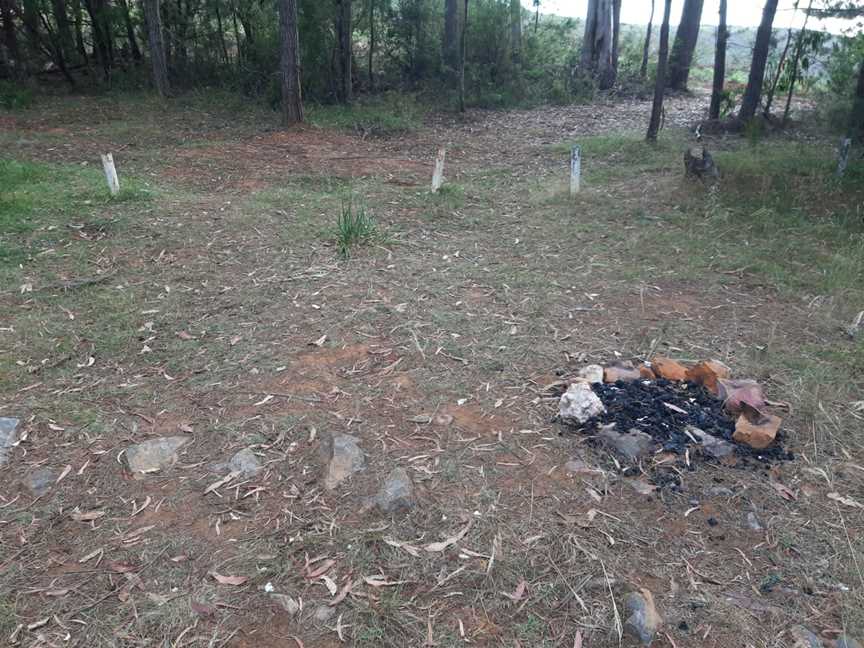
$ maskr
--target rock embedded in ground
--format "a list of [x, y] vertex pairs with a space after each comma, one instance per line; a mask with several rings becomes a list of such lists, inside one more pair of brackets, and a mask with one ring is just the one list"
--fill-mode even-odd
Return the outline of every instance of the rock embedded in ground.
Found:
[[759, 518], [756, 513], [751, 511], [747, 513], [744, 517], [744, 526], [749, 529], [753, 531], [763, 531], [763, 526]]
[[0, 417], [0, 467], [8, 461], [8, 456], [9, 450], [18, 442], [18, 429], [20, 422], [19, 418], [7, 417]]
[[373, 499], [373, 503], [384, 513], [391, 513], [408, 510], [415, 505], [413, 482], [404, 468], [399, 467], [391, 471], [381, 489]]
[[765, 395], [760, 385], [755, 380], [736, 380], [718, 379], [717, 383], [718, 387], [717, 397], [724, 402], [725, 409], [732, 414], [738, 414], [742, 412], [744, 406], [748, 405], [759, 411], [766, 406]]
[[604, 370], [602, 366], [595, 364], [590, 364], [582, 368], [578, 373], [579, 377], [582, 378], [592, 384], [597, 383], [602, 383], [604, 379]]
[[721, 362], [716, 360], [701, 361], [686, 371], [686, 379], [703, 386], [711, 393], [717, 395], [719, 390], [719, 381], [729, 379], [731, 375], [731, 370], [728, 366]]
[[335, 608], [325, 605], [318, 605], [313, 614], [315, 620], [320, 623], [325, 623], [333, 616], [335, 612]]
[[136, 473], [148, 473], [165, 469], [177, 461], [177, 451], [190, 441], [190, 437], [174, 436], [150, 439], [146, 441], [127, 447], [125, 454], [126, 460], [130, 470]]
[[708, 489], [706, 493], [709, 498], [734, 497], [734, 492], [730, 489], [726, 487], [720, 486], [716, 486]]
[[321, 453], [326, 463], [324, 477], [324, 485], [329, 490], [333, 490], [349, 477], [365, 468], [365, 455], [356, 437], [346, 434], [339, 433], [326, 436], [322, 439]]
[[612, 427], [606, 427], [599, 432], [598, 437], [603, 443], [627, 459], [634, 461], [651, 453], [655, 446], [655, 441], [650, 435], [635, 429], [630, 430], [627, 434], [618, 432]]
[[293, 616], [300, 611], [300, 605], [294, 598], [286, 594], [275, 593], [270, 596], [277, 604], [281, 608]]
[[604, 375], [603, 382], [608, 383], [614, 383], [619, 381], [628, 382], [639, 380], [642, 376], [639, 370], [633, 367], [632, 363], [619, 363], [608, 366], [604, 370]]
[[664, 356], [656, 356], [651, 361], [651, 365], [654, 372], [659, 378], [677, 382], [685, 380], [687, 376], [687, 367], [676, 361]]
[[719, 460], [734, 454], [735, 450], [735, 446], [727, 441], [709, 434], [694, 426], [686, 426], [685, 431], [699, 440], [703, 451], [706, 455]]
[[793, 642], [790, 648], [825, 648], [822, 642], [812, 631], [801, 625], [796, 625], [791, 628], [789, 632]]
[[559, 404], [559, 417], [564, 422], [580, 426], [591, 418], [605, 413], [606, 409], [599, 397], [594, 393], [589, 384], [582, 382], [578, 382], [570, 385], [568, 389], [561, 397]]
[[624, 600], [624, 614], [626, 618], [624, 624], [625, 635], [629, 636], [645, 646], [650, 646], [658, 630], [662, 623], [662, 619], [656, 608], [652, 593], [648, 590], [643, 588], [636, 592], [631, 592]]
[[736, 442], [744, 444], [756, 449], [765, 449], [774, 442], [782, 422], [781, 418], [774, 415], [763, 413], [744, 405], [745, 411], [737, 419], [733, 438]]
[[23, 481], [24, 485], [29, 492], [36, 497], [40, 497], [46, 494], [54, 484], [56, 480], [56, 474], [51, 469], [44, 467], [38, 467], [27, 473]]
[[232, 456], [225, 466], [228, 472], [238, 472], [245, 477], [250, 477], [258, 473], [261, 468], [261, 463], [255, 455], [251, 448], [244, 448]]
[[836, 648], [862, 648], [862, 644], [858, 641], [845, 634], [838, 637], [837, 641]]

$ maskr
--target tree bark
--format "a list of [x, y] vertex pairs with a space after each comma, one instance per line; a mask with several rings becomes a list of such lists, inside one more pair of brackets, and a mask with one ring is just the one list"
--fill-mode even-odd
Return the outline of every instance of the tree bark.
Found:
[[746, 122], [754, 117], [760, 101], [766, 64], [768, 56], [773, 23], [779, 0], [766, 0], [757, 34], [747, 86], [742, 101], [738, 116], [741, 121]]
[[133, 25], [127, 0], [119, 0], [119, 5], [121, 9], [128, 43], [133, 60], [137, 63], [141, 62], [143, 57], [135, 35], [134, 25]]
[[661, 27], [658, 60], [652, 109], [648, 130], [646, 138], [648, 142], [656, 142], [659, 130], [663, 107], [663, 101], [666, 84], [666, 78], [668, 58], [669, 25], [671, 9], [671, 0], [664, 0], [664, 14]]
[[83, 35], [83, 22], [81, 0], [72, 0], [72, 8], [74, 27], [76, 48], [81, 60], [85, 65], [89, 65], [89, 59]]
[[147, 30], [151, 62], [154, 84], [160, 96], [168, 98], [171, 94], [165, 50], [164, 44], [159, 0], [143, 0], [143, 5]]
[[517, 65], [521, 63], [522, 40], [522, 9], [520, 0], [511, 0], [510, 5], [511, 35], [511, 54], [513, 62]]
[[620, 30], [621, 30], [620, 20], [622, 0], [613, 0], [613, 29], [612, 52], [612, 65], [617, 75], [619, 60]]
[[595, 78], [601, 90], [609, 89], [614, 85], [616, 74], [612, 59], [612, 43], [613, 39], [612, 20], [612, 0], [589, 0], [585, 29], [580, 60], [583, 73]]
[[300, 56], [297, 11], [297, 0], [279, 0], [279, 13], [281, 44], [280, 60], [281, 78], [283, 125], [289, 126], [302, 122], [304, 118], [300, 80]]
[[215, 15], [217, 22], [218, 38], [222, 52], [224, 62], [226, 66], [230, 65], [230, 59], [226, 42], [225, 37], [223, 21], [220, 8], [220, 0], [215, 0], [214, 3]]
[[716, 120], [720, 118], [720, 109], [725, 83], [726, 54], [728, 37], [729, 35], [727, 25], [727, 0], [720, 0], [719, 19], [716, 42], [713, 83], [712, 84], [712, 93], [709, 111], [709, 119]]
[[105, 0], [84, 0], [85, 7], [91, 20], [91, 29], [94, 46], [100, 66], [102, 69], [105, 82], [110, 83], [112, 60], [111, 46], [110, 43], [111, 36], [106, 19], [106, 13]]
[[640, 78], [644, 81], [647, 77], [647, 71], [650, 48], [655, 7], [655, 0], [651, 0], [651, 10], [646, 32], [646, 36], [643, 48], [643, 53], [640, 71]]
[[352, 0], [337, 0], [337, 32], [339, 83], [337, 89], [337, 97], [340, 103], [346, 104], [350, 102], [352, 97]]
[[[765, 105], [763, 113], [766, 118], [770, 116], [770, 112], [776, 90], [779, 84], [786, 62], [790, 46], [791, 46], [793, 28], [790, 23], [787, 33], [787, 39], [783, 50], [778, 61], [776, 70], [766, 95]], [[797, 2], [794, 9], [797, 10]]]
[[63, 0], [53, 0], [52, 5], [54, 18], [57, 28], [57, 36], [58, 46], [65, 61], [71, 61], [74, 51], [74, 43], [70, 24], [66, 8], [66, 2]]
[[703, 4], [703, 0], [685, 0], [681, 20], [677, 29], [669, 62], [668, 79], [668, 87], [672, 89], [682, 91], [686, 90], [693, 57], [699, 34]]
[[443, 38], [443, 56], [445, 68], [455, 71], [459, 69], [460, 58], [461, 54], [460, 33], [460, 12], [459, 10], [463, 0], [445, 0], [445, 18]]

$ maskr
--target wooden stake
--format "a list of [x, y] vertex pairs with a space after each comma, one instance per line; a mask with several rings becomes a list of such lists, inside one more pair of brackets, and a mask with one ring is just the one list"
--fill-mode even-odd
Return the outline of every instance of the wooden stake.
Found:
[[443, 183], [443, 179], [444, 165], [446, 152], [444, 147], [440, 147], [436, 156], [434, 170], [432, 180], [432, 193], [437, 193]]
[[120, 190], [119, 180], [114, 163], [112, 153], [101, 155], [102, 162], [104, 171], [111, 196], [116, 196]]
[[574, 146], [571, 151], [570, 168], [570, 194], [571, 198], [576, 196], [580, 192], [581, 186], [581, 148], [578, 146]]

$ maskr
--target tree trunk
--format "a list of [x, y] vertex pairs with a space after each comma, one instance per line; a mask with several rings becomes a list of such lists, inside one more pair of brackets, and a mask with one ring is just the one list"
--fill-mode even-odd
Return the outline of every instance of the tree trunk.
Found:
[[791, 103], [794, 93], [795, 86], [798, 78], [800, 59], [803, 51], [804, 41], [806, 34], [806, 30], [813, 4], [813, 0], [810, 0], [803, 25], [797, 37], [795, 50], [792, 63], [793, 65], [788, 93], [784, 110], [782, 121], [783, 127], [787, 124], [791, 108]]
[[2, 20], [2, 29], [3, 43], [7, 57], [7, 65], [9, 69], [10, 75], [14, 77], [19, 75], [22, 68], [22, 64], [14, 21], [15, 9], [14, 4], [14, 0], [0, 0], [0, 20]]
[[445, 15], [443, 51], [443, 56], [445, 68], [454, 71], [459, 70], [459, 65], [461, 53], [460, 36], [460, 6], [463, 0], [445, 0]]
[[74, 43], [71, 28], [66, 9], [66, 2], [63, 0], [53, 0], [53, 13], [57, 29], [57, 36], [58, 46], [65, 61], [71, 61], [74, 53]]
[[621, 27], [620, 22], [621, 8], [622, 0], [613, 0], [613, 29], [612, 52], [612, 65], [617, 75], [619, 59], [620, 31]]
[[686, 90], [691, 66], [700, 28], [703, 5], [703, 0], [685, 0], [681, 20], [677, 29], [669, 62], [668, 79], [668, 87], [675, 90], [682, 91]]
[[230, 65], [230, 59], [225, 38], [224, 27], [220, 7], [220, 0], [215, 0], [214, 3], [215, 15], [217, 22], [218, 37], [223, 57], [224, 62], [226, 66]]
[[666, 84], [666, 78], [668, 58], [669, 25], [671, 9], [671, 0], [665, 0], [664, 13], [661, 29], [657, 69], [652, 110], [646, 139], [650, 142], [656, 142], [659, 130], [663, 107], [663, 101]]
[[374, 92], [374, 83], [373, 60], [375, 49], [375, 0], [368, 0], [369, 4], [369, 26], [370, 38], [368, 54], [368, 76], [369, 90]]
[[464, 113], [466, 109], [465, 100], [465, 71], [467, 52], [467, 42], [468, 4], [469, 0], [462, 0], [464, 4], [464, 9], [462, 18], [460, 42], [461, 48], [459, 66], [459, 108], [461, 113]]
[[748, 81], [738, 116], [741, 121], [746, 122], [754, 117], [760, 101], [766, 64], [768, 56], [773, 23], [779, 0], [766, 0], [763, 10], [761, 22], [758, 29]]
[[110, 42], [111, 33], [107, 31], [107, 24], [105, 13], [105, 0], [84, 0], [85, 7], [91, 20], [91, 29], [93, 42], [94, 46], [100, 66], [103, 72], [103, 77], [106, 83], [110, 83], [112, 60]]
[[612, 0], [589, 0], [581, 56], [581, 64], [582, 72], [595, 78], [601, 90], [610, 89], [614, 84], [616, 75], [612, 60], [612, 43], [613, 39], [612, 26]]
[[352, 100], [352, 0], [337, 0], [337, 35], [339, 82], [337, 89], [337, 97], [340, 103], [347, 104]]
[[522, 37], [522, 9], [520, 0], [511, 0], [510, 5], [511, 35], [511, 53], [512, 61], [517, 65], [521, 64]]
[[[766, 99], [763, 113], [766, 118], [770, 116], [770, 112], [776, 90], [780, 82], [792, 40], [793, 27], [790, 23], [787, 33], [787, 39], [778, 61], [776, 70], [772, 81], [766, 94]], [[794, 9], [797, 10], [797, 2]]]
[[862, 60], [859, 71], [854, 100], [848, 131], [850, 139], [861, 139], [864, 134], [864, 60]]
[[150, 55], [154, 84], [160, 96], [167, 97], [171, 95], [163, 37], [162, 25], [160, 13], [160, 0], [143, 0], [143, 5], [147, 30]]
[[72, 7], [76, 48], [81, 60], [85, 65], [89, 65], [89, 59], [83, 35], [83, 21], [81, 0], [73, 0]]
[[725, 82], [726, 55], [727, 43], [729, 34], [727, 27], [727, 0], [720, 0], [719, 19], [716, 42], [713, 83], [711, 100], [709, 110], [709, 119], [716, 120], [720, 118], [720, 106], [723, 94]]
[[119, 0], [119, 5], [121, 9], [128, 42], [133, 60], [138, 64], [142, 61], [142, 54], [138, 44], [128, 5], [127, 0]]
[[297, 0], [279, 0], [279, 14], [281, 41], [280, 59], [283, 125], [289, 126], [302, 122], [304, 118], [300, 80], [300, 56], [297, 11]]
[[647, 77], [647, 71], [650, 48], [654, 15], [655, 7], [655, 0], [651, 0], [651, 10], [646, 32], [646, 36], [643, 48], [643, 53], [640, 71], [640, 78], [644, 81]]

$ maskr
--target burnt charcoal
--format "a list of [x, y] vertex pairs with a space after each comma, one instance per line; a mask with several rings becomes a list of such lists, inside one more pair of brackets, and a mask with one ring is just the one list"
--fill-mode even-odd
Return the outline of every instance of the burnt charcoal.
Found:
[[778, 441], [769, 448], [758, 450], [736, 443], [733, 439], [735, 420], [729, 417], [724, 410], [722, 402], [702, 387], [691, 382], [675, 382], [659, 379], [654, 381], [642, 380], [591, 385], [605, 406], [608, 412], [590, 419], [577, 429], [591, 435], [600, 427], [615, 423], [615, 429], [622, 432], [637, 430], [650, 435], [664, 451], [683, 455], [687, 448], [694, 445], [693, 441], [684, 431], [686, 427], [693, 426], [715, 437], [735, 444], [735, 452], [741, 460], [750, 458], [765, 462], [793, 459], [792, 455], [781, 446], [782, 432], [778, 434]]

